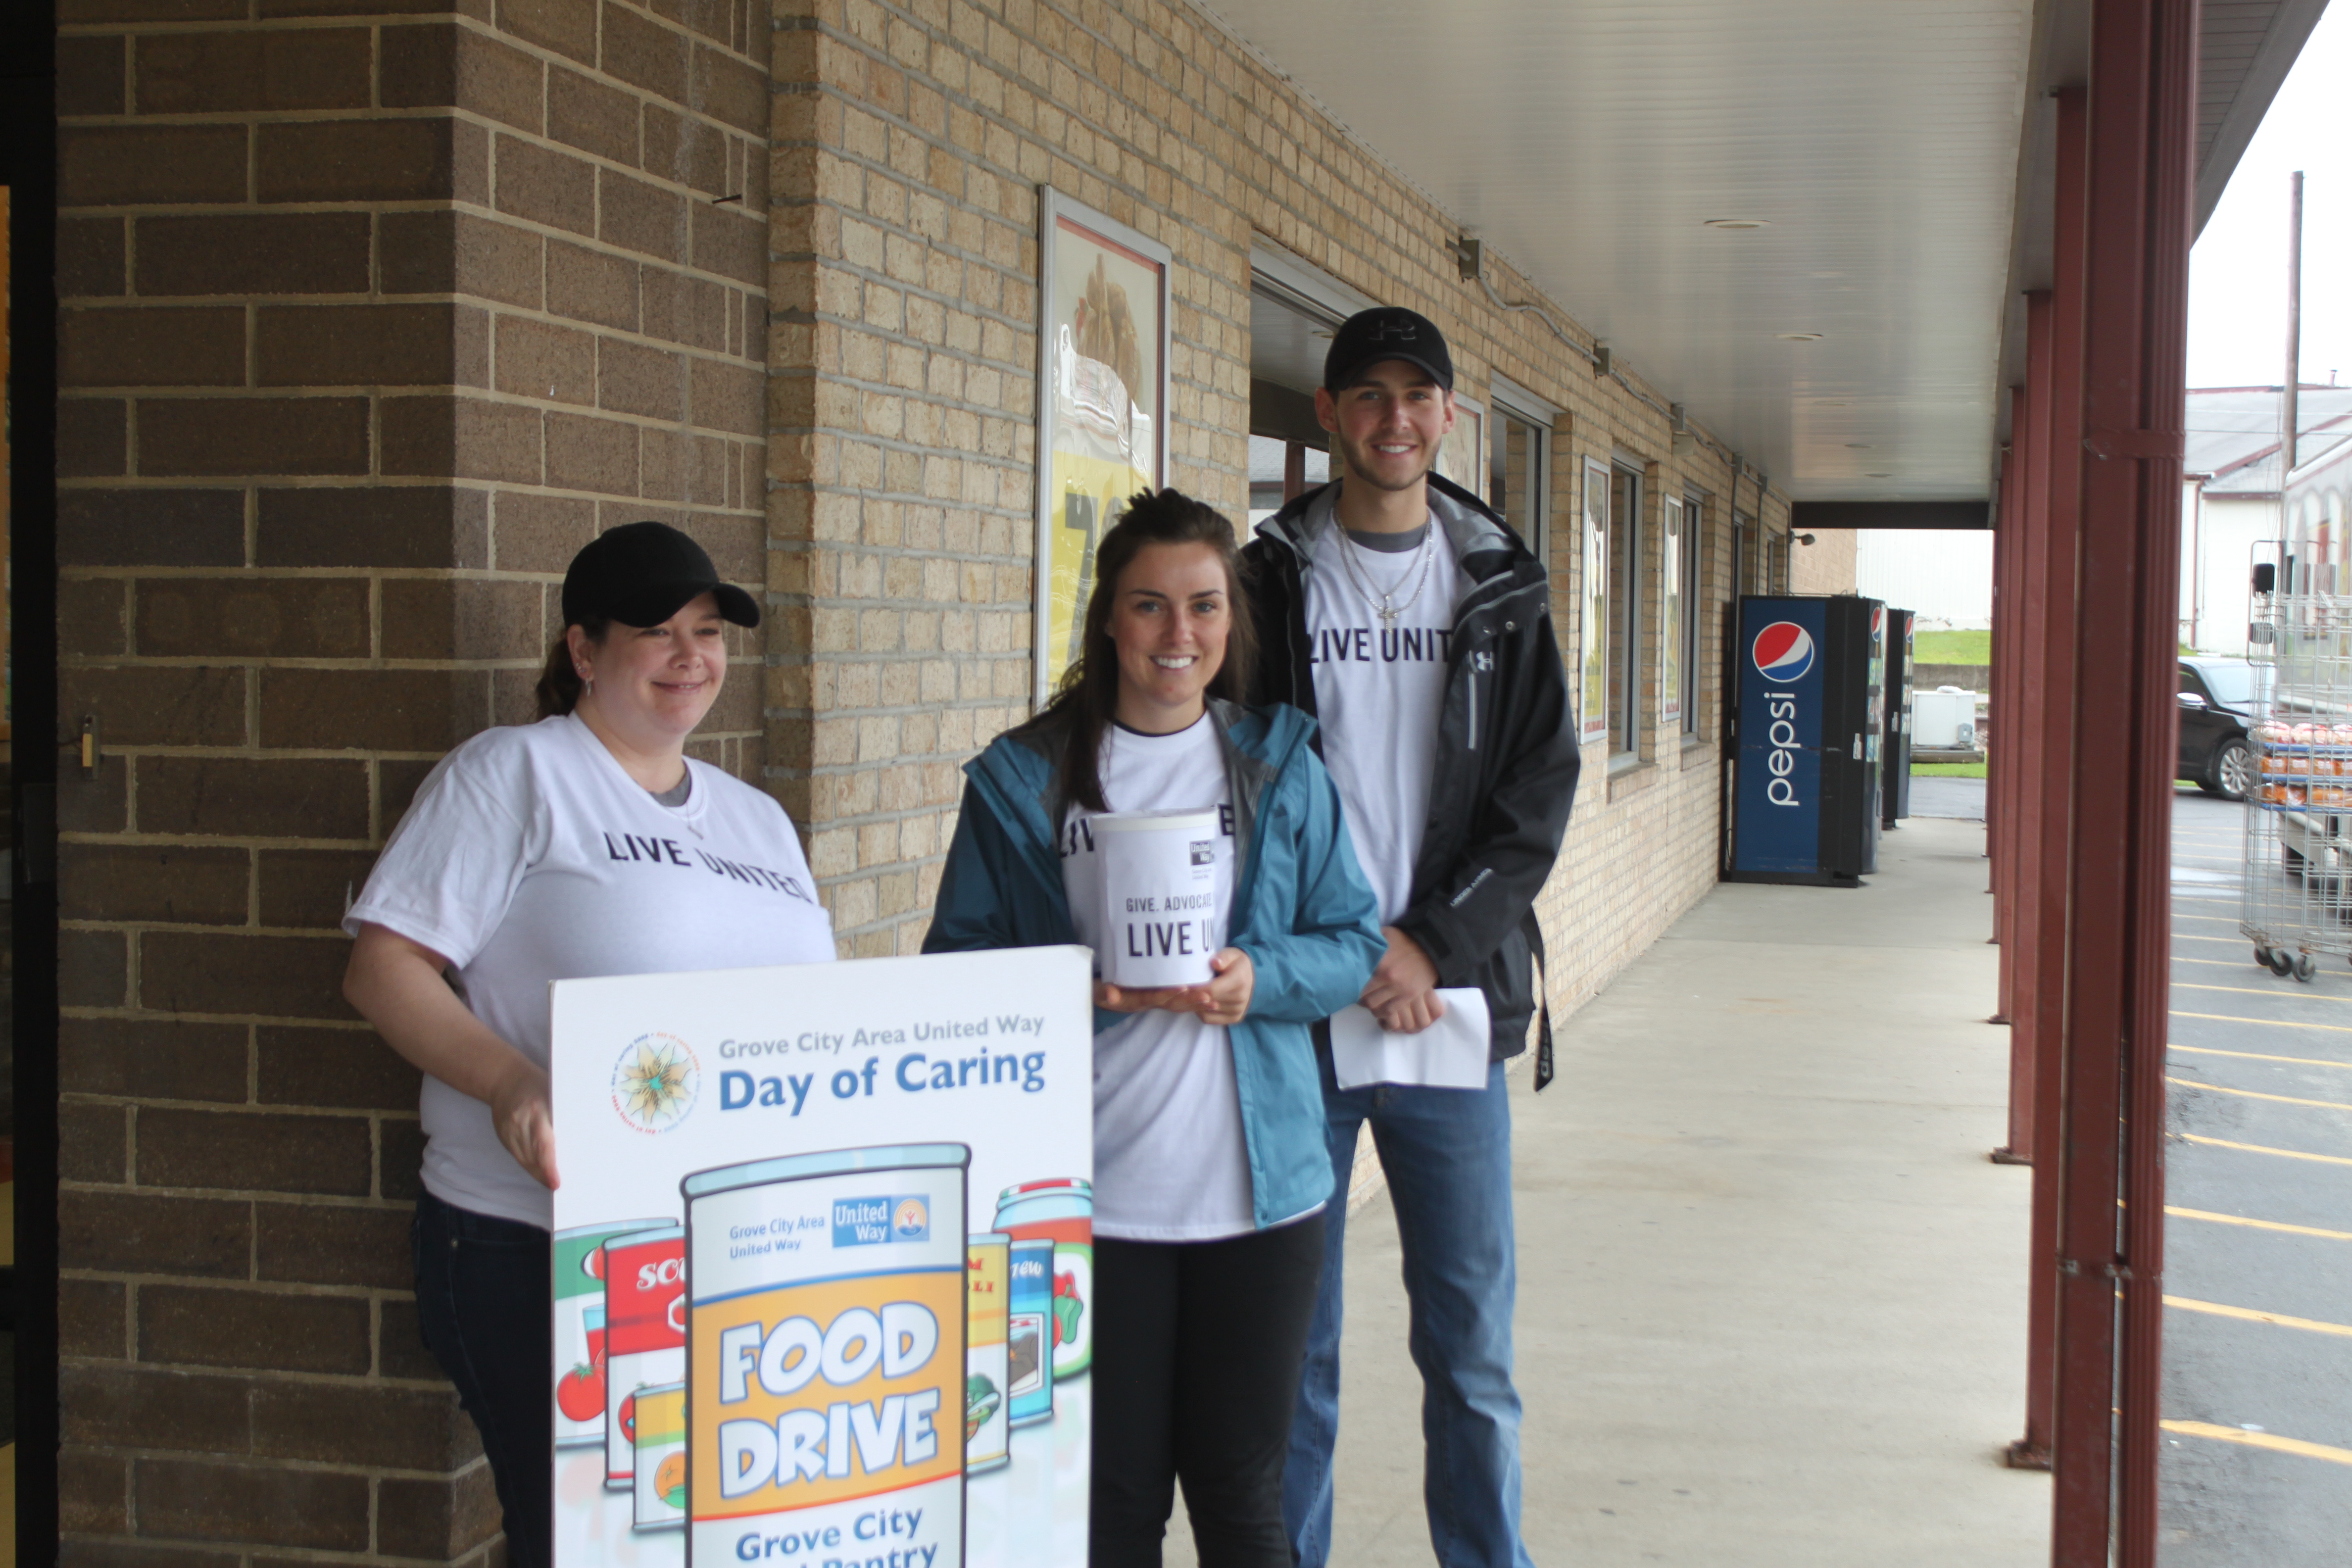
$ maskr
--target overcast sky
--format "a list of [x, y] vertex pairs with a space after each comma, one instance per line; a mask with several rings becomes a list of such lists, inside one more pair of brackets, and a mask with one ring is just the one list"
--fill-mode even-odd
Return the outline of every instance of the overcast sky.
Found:
[[2279, 384], [2284, 375], [2285, 284], [2289, 174], [2299, 168], [2305, 174], [2301, 368], [2302, 382], [2326, 384], [2332, 369], [2342, 383], [2352, 385], [2352, 288], [2347, 288], [2346, 257], [2352, 257], [2352, 137], [2346, 134], [2341, 91], [2352, 76], [2352, 0], [2338, 0], [2322, 17], [2255, 135], [2192, 253], [2188, 361], [2189, 386]]

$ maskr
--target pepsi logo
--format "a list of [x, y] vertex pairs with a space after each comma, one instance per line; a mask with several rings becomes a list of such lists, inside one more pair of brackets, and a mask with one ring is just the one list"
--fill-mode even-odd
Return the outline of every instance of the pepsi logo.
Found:
[[1759, 672], [1777, 683], [1789, 683], [1802, 679], [1811, 669], [1815, 655], [1815, 645], [1809, 632], [1798, 623], [1780, 621], [1764, 626], [1755, 637], [1751, 651], [1754, 664]]

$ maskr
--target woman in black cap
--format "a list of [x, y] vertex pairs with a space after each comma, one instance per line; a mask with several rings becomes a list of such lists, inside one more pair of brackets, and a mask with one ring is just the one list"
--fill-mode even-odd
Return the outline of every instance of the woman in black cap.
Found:
[[683, 752], [727, 677], [726, 624], [758, 626], [760, 610], [748, 593], [721, 582], [707, 553], [681, 531], [645, 521], [609, 531], [574, 557], [562, 587], [564, 622], [539, 685], [540, 721], [483, 731], [446, 756], [422, 785], [343, 924], [355, 940], [344, 994], [397, 1052], [423, 1071], [424, 1178], [413, 1233], [422, 1333], [482, 1434], [517, 1568], [549, 1563], [554, 1420], [549, 1233], [559, 1172], [548, 1094], [551, 980], [811, 962], [835, 957], [832, 933], [790, 818], [771, 796]]

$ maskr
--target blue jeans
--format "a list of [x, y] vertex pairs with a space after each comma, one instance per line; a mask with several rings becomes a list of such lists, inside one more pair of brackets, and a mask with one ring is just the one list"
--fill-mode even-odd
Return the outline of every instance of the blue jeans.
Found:
[[1516, 1283], [1508, 1104], [1502, 1064], [1494, 1065], [1484, 1090], [1383, 1086], [1344, 1091], [1336, 1089], [1328, 1047], [1318, 1047], [1335, 1189], [1326, 1223], [1326, 1259], [1291, 1436], [1284, 1483], [1284, 1516], [1302, 1568], [1324, 1568], [1331, 1545], [1334, 1447], [1338, 1426], [1346, 1196], [1360, 1124], [1368, 1121], [1385, 1172], [1402, 1243], [1403, 1278], [1410, 1301], [1409, 1349], [1423, 1380], [1424, 1497], [1432, 1544], [1440, 1568], [1533, 1568], [1519, 1535], [1521, 1485], [1519, 1453], [1520, 1401], [1512, 1381], [1512, 1324]]

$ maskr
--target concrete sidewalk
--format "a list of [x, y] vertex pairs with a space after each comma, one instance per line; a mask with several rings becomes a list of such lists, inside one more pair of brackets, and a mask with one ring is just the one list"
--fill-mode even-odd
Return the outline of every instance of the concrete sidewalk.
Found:
[[[1861, 891], [1723, 885], [1561, 1030], [1558, 1081], [1537, 1098], [1524, 1071], [1513, 1079], [1520, 1274], [1517, 1342], [1525, 1424], [1525, 1539], [1542, 1568], [1664, 1563], [1738, 1568], [1922, 1565], [2018, 1568], [2047, 1563], [2048, 1477], [2004, 1469], [1999, 1450], [2021, 1431], [2029, 1172], [1986, 1160], [2004, 1137], [2007, 1029], [1986, 1025], [1996, 989], [1981, 824], [1918, 818], [1884, 839], [1881, 872]], [[1384, 1195], [1351, 1219], [1335, 1563], [1359, 1568], [1431, 1562], [1420, 1492], [1419, 1380], [1407, 1354], [1396, 1233]], [[1193, 1561], [1179, 1510], [1168, 1562]]]

